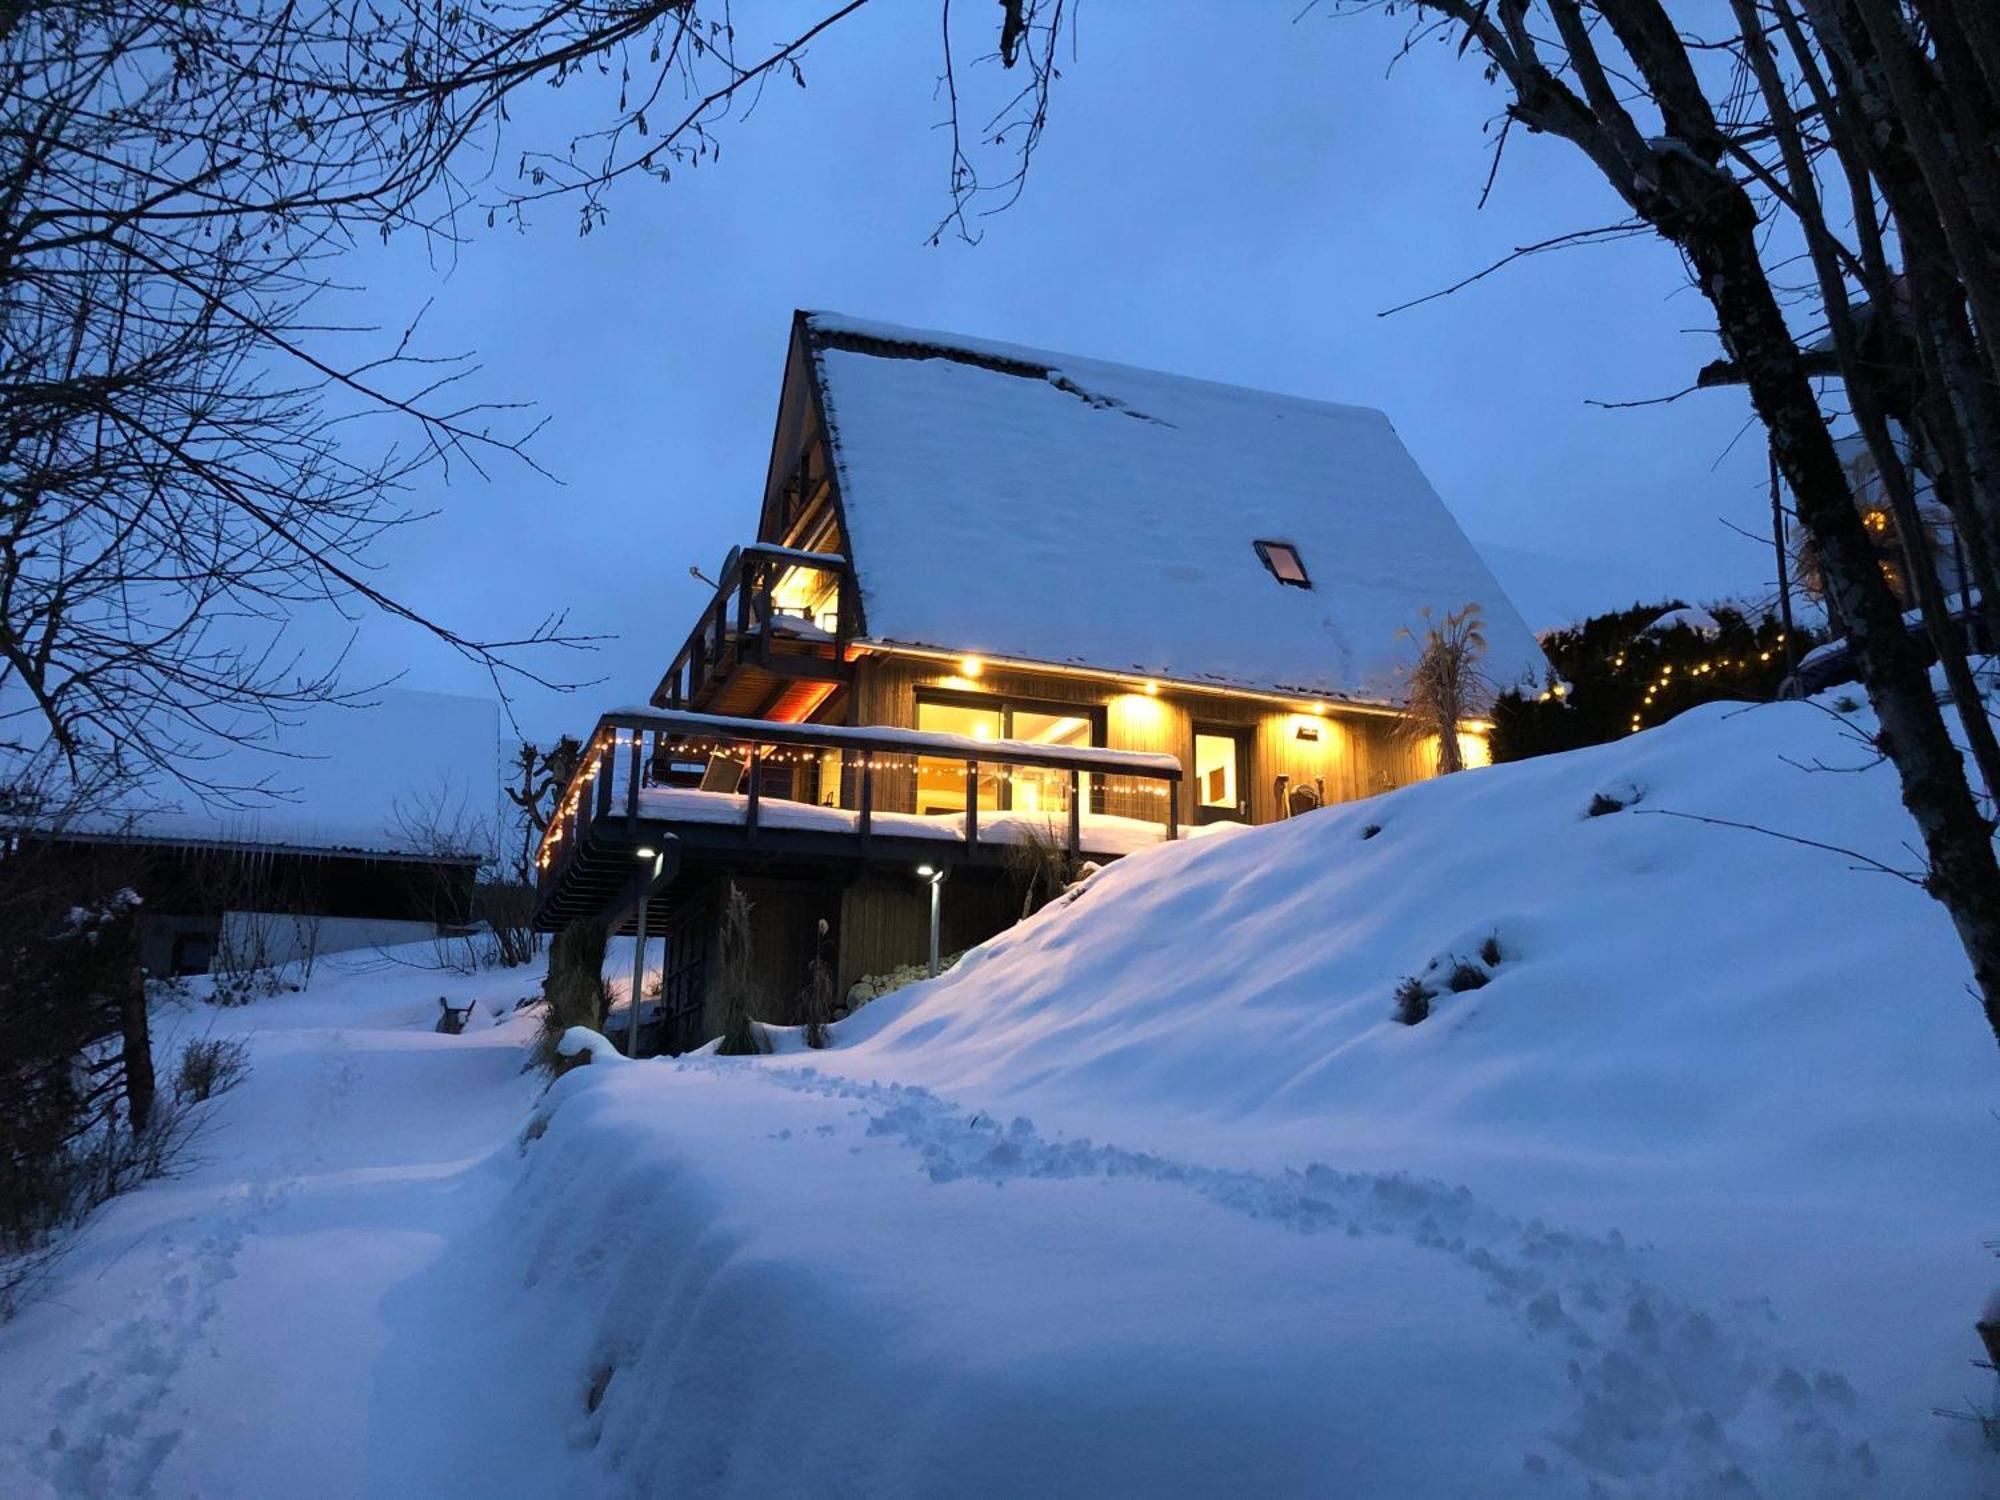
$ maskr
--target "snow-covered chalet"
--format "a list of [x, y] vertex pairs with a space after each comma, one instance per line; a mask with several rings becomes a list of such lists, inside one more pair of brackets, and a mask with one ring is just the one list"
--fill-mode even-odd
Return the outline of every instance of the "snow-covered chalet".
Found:
[[[721, 907], [732, 885], [752, 903], [749, 963], [762, 1017], [786, 1021], [816, 956], [844, 992], [857, 979], [985, 939], [1021, 914], [1019, 845], [1030, 839], [1101, 861], [1215, 822], [1264, 823], [1431, 775], [1437, 748], [1400, 733], [1395, 709], [1427, 608], [1438, 614], [1476, 601], [1485, 615], [1487, 675], [1503, 684], [1547, 671], [1536, 640], [1381, 413], [821, 312], [795, 314], [755, 540], [733, 551], [647, 706], [603, 715], [540, 850], [539, 922], [551, 930], [584, 916], [634, 930], [665, 941], [659, 1045], [675, 1051], [711, 1035]], [[1481, 724], [1465, 725], [1469, 761], [1482, 760]]]

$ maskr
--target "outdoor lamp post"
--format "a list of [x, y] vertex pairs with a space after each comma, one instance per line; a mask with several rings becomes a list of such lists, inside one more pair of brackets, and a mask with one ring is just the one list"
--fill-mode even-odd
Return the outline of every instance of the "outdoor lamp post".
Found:
[[632, 1059], [637, 1056], [646, 949], [646, 925], [649, 896], [652, 883], [658, 879], [663, 867], [663, 855], [651, 847], [642, 846], [635, 850], [637, 860], [651, 862], [651, 870], [641, 891], [637, 909], [626, 1055]]
[[935, 978], [940, 970], [940, 931], [941, 889], [949, 871], [924, 865], [918, 867], [916, 874], [928, 881], [930, 893], [929, 951], [928, 966], [929, 977]]

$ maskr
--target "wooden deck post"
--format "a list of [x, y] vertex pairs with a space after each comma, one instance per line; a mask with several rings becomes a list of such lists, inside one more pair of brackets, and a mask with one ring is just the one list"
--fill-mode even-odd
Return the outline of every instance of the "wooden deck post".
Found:
[[745, 818], [746, 840], [753, 839], [759, 825], [761, 793], [762, 745], [754, 743], [749, 747], [746, 814]]
[[1168, 840], [1178, 839], [1179, 817], [1179, 784], [1177, 780], [1170, 780], [1168, 784], [1168, 810], [1166, 836]]
[[[641, 890], [635, 918], [635, 935], [626, 1048], [627, 1058], [638, 1058], [639, 1042], [647, 937], [646, 932], [651, 882]], [[659, 868], [659, 861], [656, 855], [652, 872], [656, 874]]]
[[644, 731], [635, 727], [631, 732], [632, 736], [628, 762], [628, 778], [625, 814], [628, 820], [637, 819]]
[[872, 825], [873, 795], [873, 751], [865, 751], [862, 755], [858, 797], [858, 816], [857, 835], [865, 847], [870, 836]]
[[966, 804], [965, 827], [965, 841], [969, 853], [977, 849], [978, 773], [979, 762], [975, 759], [968, 759], [966, 763], [966, 779], [965, 794]]
[[1080, 856], [1081, 808], [1081, 774], [1073, 768], [1068, 773], [1069, 792], [1067, 848], [1070, 857], [1073, 862]]

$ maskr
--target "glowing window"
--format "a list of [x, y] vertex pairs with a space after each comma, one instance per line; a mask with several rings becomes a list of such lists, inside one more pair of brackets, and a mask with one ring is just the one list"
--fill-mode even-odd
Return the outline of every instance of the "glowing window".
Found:
[[[955, 734], [979, 740], [1004, 739], [1004, 714], [1001, 705], [985, 706], [920, 700], [917, 705], [917, 729]], [[966, 803], [967, 781], [965, 764], [957, 759], [919, 757], [917, 764], [917, 810], [924, 815], [964, 810]], [[996, 810], [1000, 805], [1000, 785], [996, 767], [983, 767], [975, 793], [981, 809]]]
[[1253, 543], [1257, 554], [1266, 567], [1281, 584], [1310, 589], [1312, 584], [1297, 550], [1292, 544], [1273, 540], [1258, 540]]
[[[920, 692], [916, 704], [916, 728], [958, 734], [978, 740], [1008, 740], [1052, 747], [1097, 747], [1104, 742], [1103, 710], [1044, 703], [1019, 702], [988, 695], [957, 694], [933, 697]], [[1066, 815], [1070, 788], [1068, 771], [982, 761], [976, 796], [981, 809]], [[966, 796], [966, 767], [958, 758], [924, 756], [917, 759], [916, 811], [928, 814], [964, 811]], [[1085, 774], [1078, 780], [1085, 810], [1102, 811], [1102, 778]]]
[[1195, 734], [1196, 788], [1196, 805], [1200, 808], [1217, 808], [1235, 811], [1239, 803], [1239, 739], [1233, 734], [1199, 733]]

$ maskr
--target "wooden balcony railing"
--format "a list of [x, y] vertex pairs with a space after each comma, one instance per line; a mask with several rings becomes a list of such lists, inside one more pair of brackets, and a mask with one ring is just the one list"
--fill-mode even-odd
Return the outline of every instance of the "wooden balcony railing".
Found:
[[[854, 635], [859, 611], [852, 570], [844, 557], [760, 544], [742, 548], [725, 571], [715, 591], [652, 697], [657, 706], [674, 709], [700, 705], [712, 684], [742, 663], [751, 662], [774, 676], [841, 681], [851, 677], [847, 648]], [[832, 576], [831, 607], [812, 616], [779, 606], [774, 595], [780, 581], [794, 572]]]
[[[1174, 756], [1088, 747], [1063, 747], [889, 728], [777, 723], [672, 710], [629, 710], [607, 713], [598, 722], [538, 850], [539, 889], [546, 896], [559, 885], [570, 862], [594, 847], [593, 830], [602, 829], [614, 844], [633, 842], [648, 828], [680, 821], [707, 831], [725, 830], [750, 849], [763, 837], [805, 839], [832, 851], [866, 855], [872, 847], [935, 851], [941, 858], [998, 857], [999, 848], [981, 835], [982, 820], [1021, 820], [1021, 809], [981, 808], [979, 791], [1011, 776], [1034, 775], [1038, 790], [1061, 789], [1061, 808], [1037, 808], [1040, 815], [1064, 818], [1063, 840], [1073, 857], [1085, 851], [1086, 779], [1108, 785], [1111, 804], [1151, 809], [1151, 819], [1090, 817], [1094, 834], [1108, 822], [1121, 837], [1150, 820], [1164, 840], [1179, 837], [1181, 764]], [[917, 763], [963, 766], [966, 807], [949, 822], [914, 810]], [[883, 806], [908, 799], [908, 810]]]

